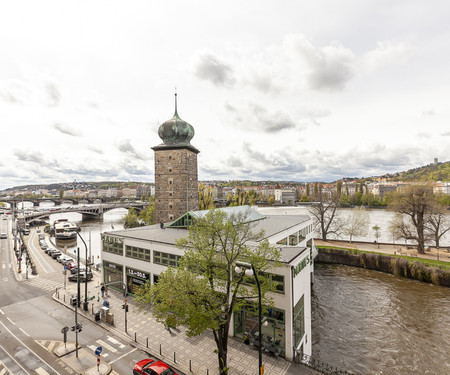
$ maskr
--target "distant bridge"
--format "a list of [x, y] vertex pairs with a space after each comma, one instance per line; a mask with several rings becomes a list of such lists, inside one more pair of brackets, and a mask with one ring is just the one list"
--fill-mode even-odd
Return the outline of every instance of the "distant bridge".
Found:
[[53, 202], [56, 207], [64, 203], [70, 203], [75, 205], [82, 203], [91, 204], [112, 202], [117, 201], [117, 198], [98, 197], [96, 198], [83, 198], [67, 197], [63, 198], [55, 197], [31, 198], [23, 198], [17, 197], [13, 198], [7, 197], [0, 197], [0, 202], [10, 203], [11, 207], [15, 207], [18, 203], [25, 202], [32, 202], [34, 207], [39, 207], [40, 203], [45, 202]]
[[27, 223], [28, 223], [34, 220], [41, 220], [48, 217], [52, 214], [71, 213], [71, 212], [82, 213], [82, 221], [89, 220], [101, 217], [105, 213], [118, 208], [124, 208], [128, 209], [133, 208], [138, 212], [147, 207], [148, 203], [140, 202], [142, 203], [121, 203], [101, 204], [85, 206], [76, 206], [65, 208], [50, 208], [42, 211], [38, 211], [25, 214], [21, 218]]

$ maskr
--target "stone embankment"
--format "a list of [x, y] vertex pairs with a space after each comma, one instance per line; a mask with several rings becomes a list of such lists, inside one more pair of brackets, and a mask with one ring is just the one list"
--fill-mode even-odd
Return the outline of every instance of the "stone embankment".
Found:
[[424, 254], [418, 254], [416, 250], [397, 245], [387, 244], [375, 244], [356, 242], [352, 243], [340, 241], [328, 241], [316, 240], [315, 244], [319, 251], [316, 261], [324, 263], [328, 263], [341, 264], [389, 273], [398, 276], [443, 286], [450, 287], [450, 254], [447, 248], [443, 249], [431, 249]]

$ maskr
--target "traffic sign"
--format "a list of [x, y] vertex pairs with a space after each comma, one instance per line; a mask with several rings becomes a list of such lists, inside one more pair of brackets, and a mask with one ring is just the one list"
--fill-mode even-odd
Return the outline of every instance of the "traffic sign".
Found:
[[22, 261], [22, 258], [20, 257], [19, 256], [18, 261]]
[[63, 334], [68, 332], [69, 331], [69, 327], [67, 326], [66, 326], [62, 328], [61, 333], [63, 333]]
[[95, 355], [100, 355], [101, 351], [102, 353], [102, 348], [100, 345], [95, 351]]

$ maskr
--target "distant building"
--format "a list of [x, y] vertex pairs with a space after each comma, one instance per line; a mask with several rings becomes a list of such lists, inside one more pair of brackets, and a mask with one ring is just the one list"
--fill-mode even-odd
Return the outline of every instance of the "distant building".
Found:
[[199, 151], [189, 143], [195, 134], [193, 126], [180, 118], [177, 112], [177, 94], [175, 94], [175, 112], [173, 117], [165, 122], [159, 127], [158, 134], [163, 141], [163, 143], [152, 148], [155, 153], [155, 218], [156, 222], [169, 222], [191, 210], [198, 210], [199, 205], [198, 198], [198, 178], [197, 155]]
[[275, 188], [274, 193], [275, 202], [282, 204], [288, 205], [292, 205], [295, 204], [296, 198], [296, 189], [276, 189]]

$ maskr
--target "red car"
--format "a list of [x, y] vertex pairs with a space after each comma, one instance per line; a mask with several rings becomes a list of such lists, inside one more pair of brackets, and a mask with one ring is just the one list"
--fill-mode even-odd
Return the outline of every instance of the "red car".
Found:
[[145, 359], [136, 363], [133, 369], [133, 375], [178, 375], [169, 365], [162, 361], [153, 359]]

